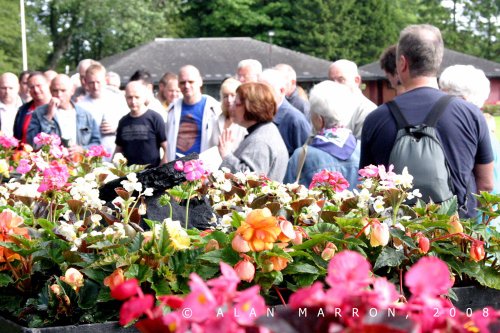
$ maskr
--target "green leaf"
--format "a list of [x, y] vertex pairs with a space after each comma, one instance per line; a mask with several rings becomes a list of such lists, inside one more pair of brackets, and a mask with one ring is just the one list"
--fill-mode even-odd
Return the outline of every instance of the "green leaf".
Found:
[[389, 230], [391, 235], [396, 238], [400, 239], [405, 245], [412, 249], [416, 249], [416, 245], [413, 239], [410, 237], [406, 235], [405, 231], [401, 230], [397, 228], [390, 228]]
[[0, 274], [0, 287], [5, 287], [14, 282], [14, 281], [10, 275], [9, 273], [3, 272], [1, 273]]
[[495, 289], [496, 289], [500, 290], [500, 276], [499, 272], [492, 267], [490, 266], [484, 267], [483, 265], [479, 271], [479, 272], [472, 276], [471, 277], [475, 278], [481, 285]]
[[172, 294], [172, 290], [171, 290], [168, 282], [164, 279], [159, 279], [159, 280], [152, 283], [151, 287], [155, 292], [157, 296], [161, 295], [165, 295]]
[[398, 251], [393, 248], [389, 247], [384, 247], [382, 251], [375, 262], [373, 270], [378, 270], [379, 268], [386, 267], [399, 267], [405, 258], [404, 254], [402, 251]]
[[137, 278], [140, 282], [144, 282], [145, 281], [151, 277], [153, 273], [150, 267], [148, 266], [141, 265], [137, 264], [132, 264], [129, 268], [124, 274], [126, 278]]
[[217, 272], [218, 274], [220, 270], [218, 266], [213, 266], [203, 265], [199, 265], [201, 266], [197, 269], [196, 270], [197, 274], [204, 280], [207, 280], [212, 278], [216, 276]]
[[456, 213], [458, 209], [458, 205], [457, 198], [458, 197], [454, 196], [453, 197], [441, 203], [439, 208], [436, 213], [439, 215], [445, 215], [450, 216]]
[[41, 218], [36, 220], [39, 226], [40, 225], [51, 238], [57, 238], [57, 237], [53, 231], [57, 226], [57, 225], [46, 219], [43, 219]]
[[78, 297], [79, 295], [78, 301], [78, 305], [83, 309], [89, 309], [95, 306], [97, 297], [98, 297], [100, 289], [100, 284], [97, 283], [87, 278], [83, 287], [79, 290]]
[[318, 279], [318, 275], [312, 274], [296, 274], [298, 275], [293, 275], [293, 279], [299, 287], [306, 287], [311, 285]]
[[305, 273], [312, 274], [316, 274], [316, 275], [320, 273], [319, 269], [313, 265], [301, 262], [292, 262], [294, 263], [290, 263], [283, 271], [283, 274], [290, 274], [290, 275], [294, 274]]
[[237, 228], [241, 226], [241, 224], [244, 220], [242, 216], [235, 211], [233, 211], [231, 217], [231, 225], [235, 228]]

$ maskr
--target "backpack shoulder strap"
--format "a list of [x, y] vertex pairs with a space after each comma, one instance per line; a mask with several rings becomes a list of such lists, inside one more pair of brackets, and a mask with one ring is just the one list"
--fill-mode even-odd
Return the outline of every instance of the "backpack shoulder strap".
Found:
[[409, 125], [406, 119], [403, 115], [399, 107], [395, 101], [393, 100], [392, 100], [386, 103], [386, 104], [389, 110], [392, 114], [396, 121], [397, 126], [398, 130], [404, 128], [408, 127]]
[[451, 100], [453, 99], [453, 96], [447, 94], [443, 96], [439, 98], [439, 99], [435, 104], [430, 112], [425, 119], [424, 124], [425, 124], [430, 127], [435, 127], [440, 118]]

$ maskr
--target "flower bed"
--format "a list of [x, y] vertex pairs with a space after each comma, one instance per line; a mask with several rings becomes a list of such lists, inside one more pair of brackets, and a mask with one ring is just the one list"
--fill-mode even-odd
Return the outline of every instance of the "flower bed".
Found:
[[[310, 189], [294, 184], [282, 184], [254, 174], [233, 174], [222, 170], [208, 174], [199, 160], [176, 163], [175, 168], [187, 181], [166, 191], [160, 202], [167, 207], [175, 199], [187, 208], [186, 221], [152, 221], [142, 218], [147, 210], [144, 199], [153, 193], [153, 189], [143, 187], [136, 174], [144, 168], [137, 166], [127, 167], [124, 159], [116, 158], [113, 164], [102, 163], [103, 150], [95, 147], [84, 155], [71, 157], [56, 137], [41, 135], [36, 141], [43, 147], [36, 153], [27, 147], [22, 151], [14, 151], [16, 144], [7, 138], [0, 139], [3, 148], [0, 159], [6, 165], [2, 173], [6, 179], [15, 169], [20, 176], [0, 185], [0, 311], [31, 327], [102, 322], [118, 319], [119, 302], [111, 298], [111, 290], [124, 281], [136, 279], [147, 294], [153, 293], [157, 298], [168, 295], [187, 295], [193, 287], [192, 273], [196, 272], [202, 282], [225, 276], [220, 267], [221, 261], [233, 268], [243, 288], [258, 286], [267, 304], [287, 303], [287, 295], [320, 281], [326, 281], [331, 261], [343, 250], [353, 251], [367, 260], [375, 277], [379, 276], [396, 285], [398, 293], [407, 294], [405, 275], [421, 258], [439, 258], [445, 263], [455, 284], [471, 282], [500, 290], [499, 262], [500, 252], [499, 232], [488, 224], [499, 215], [500, 196], [480, 193], [482, 223], [458, 219], [455, 199], [442, 205], [418, 203], [412, 207], [405, 205], [405, 201], [420, 194], [412, 188], [412, 176], [406, 173], [398, 175], [382, 167], [371, 166], [360, 171], [361, 183], [355, 191], [348, 191], [345, 179], [338, 173], [324, 172], [317, 174]], [[212, 226], [209, 230], [185, 229], [190, 203], [195, 198], [208, 199], [214, 210]], [[99, 188], [107, 181], [126, 176], [115, 190], [117, 196], [108, 207], [99, 197]]]

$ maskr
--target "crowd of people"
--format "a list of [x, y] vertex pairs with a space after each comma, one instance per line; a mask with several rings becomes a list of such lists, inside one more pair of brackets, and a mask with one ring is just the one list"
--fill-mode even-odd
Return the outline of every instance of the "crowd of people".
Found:
[[[296, 73], [290, 65], [282, 64], [266, 69], [255, 59], [244, 59], [238, 65], [233, 76], [221, 82], [220, 101], [202, 92], [203, 81], [199, 70], [191, 65], [182, 66], [177, 73], [165, 73], [161, 78], [155, 95], [151, 74], [142, 70], [135, 72], [122, 92], [119, 74], [109, 72], [97, 61], [86, 59], [79, 63], [76, 74], [71, 77], [51, 71], [41, 72], [5, 73], [0, 76], [0, 120], [2, 134], [16, 137], [23, 144], [34, 145], [34, 137], [41, 132], [59, 134], [71, 154], [78, 153], [92, 145], [102, 145], [109, 154], [123, 153], [129, 164], [146, 164], [153, 167], [192, 153], [201, 153], [214, 147], [222, 160], [221, 166], [234, 171], [253, 171], [278, 181], [297, 182], [308, 186], [314, 174], [324, 169], [341, 172], [354, 189], [358, 181], [358, 170], [371, 164], [388, 166], [390, 153], [396, 139], [397, 125], [386, 104], [378, 106], [362, 94], [360, 77], [356, 64], [346, 58], [332, 62], [328, 72], [329, 80], [316, 84], [308, 94], [297, 83]], [[396, 93], [394, 101], [410, 124], [422, 123], [438, 99], [446, 93], [456, 96], [447, 107], [436, 128], [450, 171], [453, 189], [465, 216], [474, 216], [475, 198], [470, 194], [482, 191], [500, 193], [499, 145], [494, 134], [494, 122], [479, 111], [489, 94], [489, 81], [481, 70], [465, 65], [452, 66], [444, 71], [438, 82], [438, 74], [443, 56], [444, 44], [439, 29], [429, 25], [412, 25], [403, 30], [397, 43], [387, 48], [380, 57], [380, 64]]]

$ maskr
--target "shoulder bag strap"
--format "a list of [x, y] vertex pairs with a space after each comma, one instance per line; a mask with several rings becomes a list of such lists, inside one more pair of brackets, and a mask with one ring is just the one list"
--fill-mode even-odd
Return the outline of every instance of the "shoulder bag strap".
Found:
[[386, 104], [389, 110], [392, 114], [396, 121], [397, 126], [398, 130], [400, 129], [409, 127], [409, 125], [406, 119], [403, 115], [399, 107], [395, 101], [393, 100], [392, 100], [386, 103]]
[[450, 101], [453, 99], [453, 96], [447, 94], [443, 96], [439, 98], [439, 99], [435, 104], [430, 112], [427, 116], [424, 122], [427, 126], [434, 127], [435, 127]]
[[296, 183], [298, 183], [300, 179], [301, 174], [303, 167], [304, 166], [307, 153], [308, 146], [310, 142], [314, 136], [309, 136], [308, 138], [302, 147], [299, 157], [299, 159], [297, 169]]

